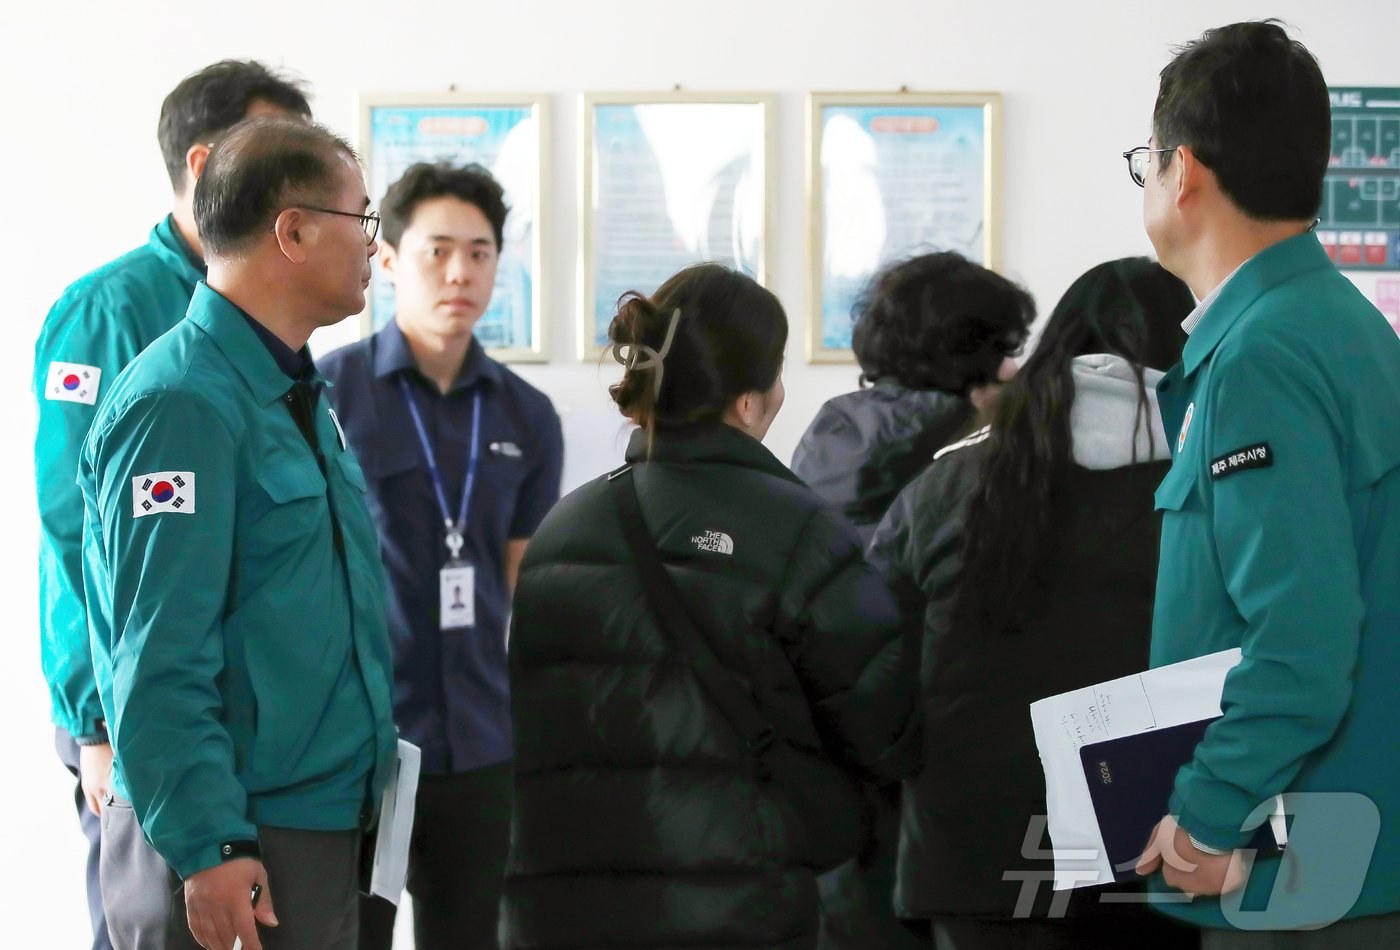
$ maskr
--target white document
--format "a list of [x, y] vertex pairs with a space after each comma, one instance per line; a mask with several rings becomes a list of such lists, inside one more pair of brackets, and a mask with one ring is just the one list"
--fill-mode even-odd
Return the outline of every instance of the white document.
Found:
[[1078, 750], [1087, 744], [1220, 716], [1224, 676], [1241, 661], [1241, 650], [1234, 648], [1039, 700], [1029, 706], [1035, 737], [1046, 779], [1048, 828], [1054, 851], [1055, 890], [1112, 883], [1114, 876], [1102, 839]]
[[382, 897], [398, 905], [405, 884], [421, 763], [421, 750], [411, 743], [398, 740], [396, 772], [385, 788], [380, 814], [370, 886], [371, 894]]

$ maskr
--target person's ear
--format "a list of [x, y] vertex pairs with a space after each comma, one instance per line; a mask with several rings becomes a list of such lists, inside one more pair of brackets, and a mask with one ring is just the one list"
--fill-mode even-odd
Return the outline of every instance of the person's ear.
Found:
[[295, 264], [305, 263], [309, 256], [309, 246], [315, 240], [317, 227], [312, 218], [300, 209], [295, 207], [285, 209], [279, 213], [274, 223], [273, 230], [279, 249], [286, 259]]
[[1168, 184], [1173, 188], [1174, 204], [1179, 208], [1200, 191], [1211, 174], [1208, 168], [1197, 159], [1190, 146], [1182, 145], [1177, 148], [1175, 160], [1168, 169], [1169, 180]]
[[761, 395], [753, 390], [742, 394], [735, 400], [734, 407], [735, 415], [745, 429], [751, 429], [759, 420], [762, 414]]
[[378, 256], [382, 273], [391, 283], [395, 282], [395, 277], [397, 262], [397, 253], [393, 247], [380, 239]]
[[207, 143], [196, 143], [188, 149], [185, 157], [186, 171], [186, 179], [191, 187], [201, 176], [208, 159], [211, 149]]

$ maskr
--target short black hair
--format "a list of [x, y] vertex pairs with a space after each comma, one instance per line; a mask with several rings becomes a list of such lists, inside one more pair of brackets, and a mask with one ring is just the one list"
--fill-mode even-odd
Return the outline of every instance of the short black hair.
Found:
[[[1300, 42], [1290, 39], [1277, 20], [1236, 23], [1206, 31], [1201, 38], [1178, 49], [1175, 57], [1162, 71], [1152, 122], [1156, 147], [1189, 146], [1197, 158], [1214, 173], [1224, 194], [1245, 214], [1260, 221], [1300, 220], [1314, 218], [1321, 204], [1324, 177], [1331, 153], [1330, 102], [1326, 82], [1314, 57]], [[1157, 164], [1159, 176], [1169, 165], [1174, 153], [1166, 152]]]
[[449, 195], [477, 207], [492, 225], [498, 252], [503, 244], [503, 228], [509, 209], [504, 200], [503, 188], [485, 167], [474, 163], [461, 166], [441, 163], [418, 163], [411, 166], [387, 190], [380, 208], [383, 240], [392, 247], [397, 248], [403, 233], [407, 228], [418, 205], [425, 201]]
[[337, 165], [341, 159], [357, 160], [354, 150], [344, 139], [315, 123], [279, 117], [250, 118], [232, 128], [212, 151], [194, 191], [194, 217], [207, 256], [227, 256], [244, 248], [256, 234], [269, 230], [281, 210], [297, 204], [322, 205], [335, 201]]
[[1034, 300], [1024, 288], [953, 251], [919, 255], [888, 266], [871, 279], [853, 307], [852, 349], [861, 367], [863, 380], [892, 379], [909, 388], [965, 394], [969, 389], [995, 381], [1003, 359], [1021, 350], [1035, 316]]
[[172, 186], [178, 191], [183, 188], [186, 174], [186, 154], [193, 145], [213, 139], [244, 119], [250, 106], [257, 101], [265, 101], [289, 113], [306, 117], [311, 114], [304, 83], [273, 71], [258, 61], [224, 60], [213, 64], [185, 78], [171, 91], [162, 104], [158, 126], [158, 140]]

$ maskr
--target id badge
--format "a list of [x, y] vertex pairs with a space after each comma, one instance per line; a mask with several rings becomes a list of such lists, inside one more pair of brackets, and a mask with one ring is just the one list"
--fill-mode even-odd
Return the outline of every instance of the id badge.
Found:
[[440, 570], [440, 628], [444, 630], [468, 628], [475, 626], [474, 589], [474, 566], [455, 560]]

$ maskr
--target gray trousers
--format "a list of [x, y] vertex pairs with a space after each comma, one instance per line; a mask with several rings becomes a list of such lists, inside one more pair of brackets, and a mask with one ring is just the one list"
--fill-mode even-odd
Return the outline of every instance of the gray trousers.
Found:
[[[86, 872], [87, 901], [94, 935], [92, 950], [113, 950], [108, 934], [101, 896], [99, 874], [100, 841], [101, 837], [99, 818], [88, 808], [80, 781], [77, 781], [74, 796], [80, 826], [89, 844]], [[73, 775], [76, 781], [79, 777], [79, 747], [73, 738], [61, 728], [55, 728], [55, 747], [61, 761]]]
[[1400, 946], [1400, 913], [1343, 920], [1322, 929], [1310, 931], [1243, 931], [1203, 930], [1202, 935], [1202, 950], [1381, 950]]
[[[321, 832], [259, 827], [258, 835], [279, 927], [258, 929], [265, 950], [356, 950], [358, 931], [358, 863], [361, 832]], [[114, 950], [199, 950], [187, 926], [182, 883], [144, 839], [130, 805], [117, 798], [103, 812], [102, 888]]]

